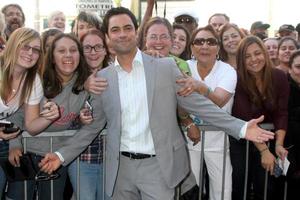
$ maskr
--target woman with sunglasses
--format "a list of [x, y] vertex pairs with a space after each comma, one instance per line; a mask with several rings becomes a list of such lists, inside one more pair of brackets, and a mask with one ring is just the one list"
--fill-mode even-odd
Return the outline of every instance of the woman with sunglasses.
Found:
[[[229, 65], [217, 59], [220, 46], [219, 37], [211, 25], [208, 25], [193, 32], [191, 39], [191, 50], [196, 60], [192, 60], [188, 61], [192, 73], [192, 77], [199, 82], [198, 86], [196, 91], [208, 98], [218, 106], [230, 114], [231, 112], [237, 77], [235, 70]], [[222, 178], [223, 168], [224, 150], [226, 155], [225, 173], [224, 194], [223, 199], [231, 199], [231, 175], [232, 169], [230, 161], [228, 136], [223, 131], [206, 131], [204, 143], [204, 160], [207, 167], [209, 178], [209, 195], [210, 199], [215, 200], [221, 199], [222, 189]], [[203, 162], [200, 160], [201, 150], [201, 143], [194, 145], [187, 137], [192, 170], [199, 184], [200, 163]], [[198, 124], [202, 120], [197, 116], [192, 116], [194, 124]], [[228, 143], [224, 148], [224, 139]], [[189, 95], [187, 93], [182, 95]]]
[[[26, 28], [20, 28], [12, 33], [0, 58], [0, 110], [0, 119], [13, 122], [19, 127], [22, 128], [23, 124], [16, 120], [16, 112], [24, 118], [25, 128], [29, 133], [33, 135], [37, 134], [45, 128], [59, 116], [58, 106], [53, 102], [44, 103], [43, 108], [50, 108], [40, 112], [40, 103], [43, 96], [43, 90], [40, 75], [42, 75], [42, 66], [43, 52], [41, 48], [41, 41], [39, 33], [32, 29]], [[15, 138], [20, 132], [19, 130], [14, 133], [6, 134], [1, 126], [0, 137], [0, 157], [8, 158], [8, 140]], [[0, 198], [2, 195], [3, 189], [5, 185], [5, 175], [0, 166]], [[15, 166], [19, 166], [19, 160], [17, 160]], [[11, 148], [13, 148], [13, 144], [11, 144]]]
[[[75, 36], [68, 34], [61, 33], [55, 37], [51, 46], [45, 59], [45, 72], [43, 78], [43, 85], [45, 96], [45, 98], [50, 99], [58, 104], [60, 109], [60, 117], [53, 123], [44, 130], [44, 132], [53, 133], [69, 130], [79, 129], [78, 117], [79, 117], [81, 108], [83, 108], [86, 100], [88, 98], [88, 94], [84, 89], [83, 85], [89, 74], [80, 43]], [[36, 190], [40, 199], [51, 199], [51, 183], [50, 179], [56, 178], [53, 182], [53, 199], [58, 200], [63, 200], [65, 184], [67, 175], [67, 167], [62, 167], [51, 176], [41, 173], [36, 176], [36, 180], [27, 181], [27, 199], [34, 199]], [[50, 142], [50, 138], [44, 137], [27, 138], [26, 148], [27, 146], [27, 152], [32, 155], [34, 165], [38, 170], [39, 168], [38, 164], [45, 154], [47, 152], [51, 151]], [[19, 192], [9, 193], [9, 198], [19, 200], [25, 199], [24, 194], [24, 187], [23, 182], [15, 182], [9, 185], [9, 191], [17, 191]], [[54, 153], [59, 148], [63, 146], [68, 137], [54, 137], [52, 139], [53, 147], [52, 149]], [[10, 157], [14, 157], [15, 161], [18, 157], [18, 153], [10, 151]], [[22, 144], [19, 144], [18, 148], [22, 149]], [[59, 173], [59, 177], [55, 176]]]
[[[236, 140], [230, 136], [230, 154], [233, 170], [232, 178], [233, 182], [232, 200], [240, 200], [245, 196], [249, 197], [254, 195], [253, 199], [264, 199], [264, 195], [267, 195], [267, 199], [274, 199], [277, 197], [282, 200], [284, 198], [275, 194], [280, 190], [274, 190], [274, 176], [269, 176], [268, 177], [268, 183], [267, 191], [264, 191], [265, 178], [269, 173], [273, 175], [277, 157], [283, 161], [287, 155], [287, 151], [284, 147], [284, 142], [287, 126], [287, 120], [288, 114], [287, 110], [289, 91], [288, 81], [286, 75], [281, 71], [272, 67], [272, 64], [267, 51], [262, 41], [258, 37], [252, 36], [247, 36], [240, 43], [237, 54], [237, 66], [238, 80], [232, 110], [232, 115], [241, 119], [246, 120], [263, 115], [265, 117], [263, 123], [274, 123], [274, 131], [276, 138], [268, 144], [266, 143], [254, 143], [243, 140]], [[244, 193], [245, 189], [248, 194]]]
[[[87, 148], [83, 153], [79, 155], [79, 167], [80, 173], [79, 178], [80, 182], [79, 189], [80, 199], [89, 200], [97, 200], [104, 199], [102, 200], [109, 198], [104, 194], [103, 187], [103, 173], [104, 169], [103, 164], [103, 137], [100, 133], [91, 144]], [[107, 85], [105, 81], [101, 77], [96, 78], [96, 73], [100, 70], [108, 66], [109, 55], [108, 53], [107, 46], [105, 42], [105, 38], [103, 33], [97, 30], [91, 30], [82, 36], [81, 40], [83, 51], [84, 57], [86, 61], [88, 69], [91, 74], [89, 78], [85, 81], [85, 89], [92, 93], [101, 94], [102, 90], [98, 86], [102, 84], [102, 88], [105, 89]], [[77, 160], [76, 160], [70, 164], [68, 168], [68, 172], [73, 189], [73, 190], [76, 195], [78, 191], [77, 186]], [[84, 124], [89, 124], [93, 120], [92, 115], [92, 108], [87, 108], [88, 104], [80, 113], [81, 122]]]

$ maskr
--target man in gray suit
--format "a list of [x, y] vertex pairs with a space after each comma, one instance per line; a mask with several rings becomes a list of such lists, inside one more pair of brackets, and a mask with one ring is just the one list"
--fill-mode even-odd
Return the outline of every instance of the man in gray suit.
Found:
[[170, 200], [174, 198], [174, 189], [187, 175], [190, 169], [185, 142], [178, 125], [176, 111], [178, 104], [190, 113], [201, 116], [202, 119], [223, 130], [236, 138], [244, 138], [258, 142], [266, 141], [273, 138], [273, 133], [260, 129], [257, 125], [263, 118], [252, 120], [247, 123], [241, 120], [232, 117], [217, 107], [211, 102], [201, 95], [194, 93], [186, 97], [178, 96], [178, 91], [189, 89], [186, 85], [180, 85], [176, 83], [178, 78], [185, 79], [178, 69], [174, 60], [169, 58], [156, 59], [142, 53], [136, 46], [137, 30], [137, 23], [133, 14], [126, 8], [118, 7], [108, 11], [103, 21], [103, 29], [116, 53], [116, 60], [114, 64], [99, 72], [98, 75], [107, 79], [108, 87], [102, 94], [92, 96], [91, 103], [94, 109], [94, 121], [89, 125], [83, 127], [57, 152], [47, 154], [40, 164], [42, 170], [50, 174], [61, 165], [66, 165], [82, 152], [104, 126], [107, 121], [108, 132], [107, 136], [106, 177], [106, 193], [114, 199], [123, 200], [136, 200], [140, 199], [147, 200]]

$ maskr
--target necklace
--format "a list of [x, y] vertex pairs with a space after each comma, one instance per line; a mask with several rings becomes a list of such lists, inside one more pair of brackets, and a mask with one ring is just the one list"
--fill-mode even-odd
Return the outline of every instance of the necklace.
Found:
[[12, 93], [16, 94], [14, 93], [16, 93], [16, 89], [12, 89]]

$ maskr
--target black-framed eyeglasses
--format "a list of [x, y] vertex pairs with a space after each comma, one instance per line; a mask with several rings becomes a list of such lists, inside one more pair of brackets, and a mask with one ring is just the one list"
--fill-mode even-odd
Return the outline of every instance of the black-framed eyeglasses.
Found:
[[203, 46], [205, 43], [209, 46], [214, 46], [218, 45], [218, 40], [214, 38], [205, 38], [207, 39], [203, 38], [196, 38], [193, 42], [192, 44], [196, 46]]
[[97, 44], [93, 46], [89, 45], [84, 45], [83, 47], [83, 51], [84, 53], [88, 53], [92, 52], [92, 48], [95, 52], [101, 52], [105, 50], [103, 49], [105, 49], [103, 45], [99, 44]]
[[29, 49], [32, 49], [32, 53], [38, 55], [40, 55], [41, 51], [42, 50], [36, 47], [33, 47], [29, 45], [26, 44], [24, 45], [20, 48], [22, 51], [26, 51], [27, 52], [31, 50]]
[[48, 174], [44, 172], [40, 171], [38, 171], [35, 177], [35, 181], [45, 181], [52, 180], [56, 179], [60, 177], [60, 174], [56, 172], [51, 173], [53, 174]]

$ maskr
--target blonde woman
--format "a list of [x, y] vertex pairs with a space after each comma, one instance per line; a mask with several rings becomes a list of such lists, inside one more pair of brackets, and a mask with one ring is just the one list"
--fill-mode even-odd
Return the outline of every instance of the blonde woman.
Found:
[[[0, 119], [9, 121], [13, 114], [23, 106], [24, 108], [25, 128], [30, 134], [34, 135], [38, 133], [46, 127], [60, 115], [56, 104], [52, 102], [45, 103], [44, 108], [48, 107], [40, 113], [40, 102], [43, 96], [43, 91], [40, 76], [42, 72], [42, 59], [43, 52], [41, 49], [41, 40], [38, 32], [32, 29], [26, 28], [20, 28], [13, 33], [8, 41], [5, 49], [0, 57]], [[0, 134], [0, 153], [1, 157], [7, 157], [8, 151], [8, 140], [17, 136], [19, 132], [11, 134], [5, 134], [1, 129]], [[4, 174], [1, 174], [0, 179], [0, 198], [2, 195], [2, 190], [5, 184], [5, 178]], [[19, 164], [19, 159], [15, 161]]]

